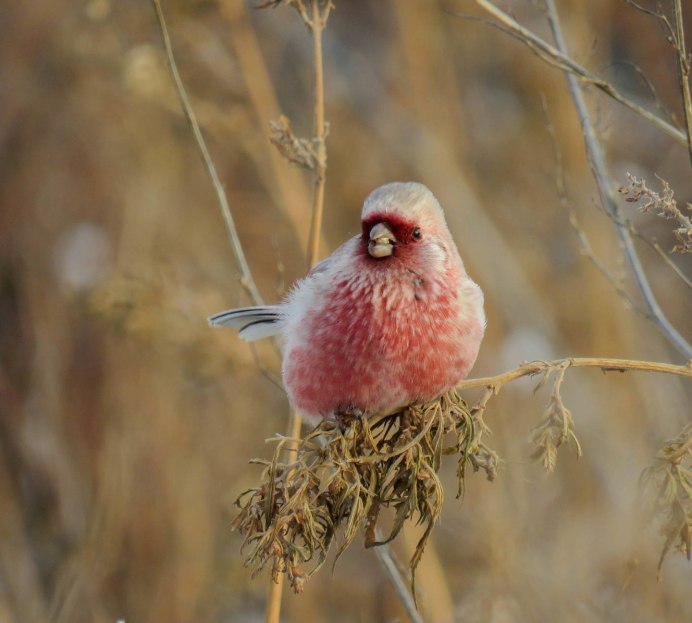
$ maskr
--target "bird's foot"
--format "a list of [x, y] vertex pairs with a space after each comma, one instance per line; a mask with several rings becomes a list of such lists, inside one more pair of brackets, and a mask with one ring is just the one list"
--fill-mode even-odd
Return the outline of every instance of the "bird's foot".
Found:
[[346, 407], [340, 407], [334, 410], [334, 418], [339, 429], [343, 433], [351, 426], [354, 420], [366, 417], [365, 412], [360, 408], [353, 406]]

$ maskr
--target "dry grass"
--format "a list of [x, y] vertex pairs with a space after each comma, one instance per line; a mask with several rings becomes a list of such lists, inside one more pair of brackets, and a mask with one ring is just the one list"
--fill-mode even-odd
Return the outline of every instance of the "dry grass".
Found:
[[[212, 622], [263, 618], [267, 583], [252, 580], [238, 553], [242, 537], [229, 529], [237, 494], [256, 485], [259, 468], [247, 467], [248, 457], [268, 456], [264, 440], [285, 429], [286, 406], [281, 392], [266, 379], [243, 342], [206, 327], [205, 316], [227, 306], [247, 304], [213, 195], [168, 77], [156, 23], [148, 3], [59, 0], [56, 4], [10, 3], [0, 49], [5, 101], [0, 109], [0, 439], [2, 534], [0, 541], [0, 618], [13, 623]], [[554, 191], [554, 156], [538, 94], [545, 94], [563, 159], [567, 191], [595, 253], [617, 275], [624, 271], [609, 220], [592, 207], [595, 193], [584, 157], [583, 137], [561, 75], [504, 34], [450, 17], [448, 0], [427, 2], [341, 2], [331, 16], [324, 47], [326, 113], [331, 123], [323, 253], [355, 233], [362, 198], [377, 185], [397, 178], [422, 180], [438, 194], [469, 272], [485, 288], [489, 330], [473, 376], [489, 377], [524, 360], [600, 355], [675, 362], [677, 357], [647, 322], [627, 310], [609, 284], [583, 259]], [[668, 532], [668, 514], [661, 515], [664, 534], [638, 529], [637, 474], [689, 422], [689, 381], [667, 375], [568, 370], [561, 391], [584, 452], [579, 462], [564, 451], [549, 478], [529, 457], [535, 447], [523, 442], [550, 400], [552, 382], [533, 397], [528, 380], [513, 382], [491, 398], [484, 416], [505, 466], [493, 484], [469, 477], [462, 505], [448, 499], [429, 542], [438, 548], [453, 609], [443, 609], [430, 586], [427, 551], [417, 573], [419, 603], [425, 620], [645, 623], [692, 620], [691, 567], [673, 539], [661, 583], [655, 572]], [[299, 18], [287, 19], [288, 9], [256, 12], [237, 0], [224, 0], [221, 12], [212, 2], [164, 2], [182, 74], [223, 183], [258, 287], [267, 302], [277, 301], [280, 287], [303, 275], [311, 211], [310, 174], [287, 165], [270, 140], [268, 122], [286, 114], [297, 137], [312, 136], [311, 40]], [[665, 110], [682, 119], [675, 54], [654, 20], [619, 1], [558, 1], [571, 51], [583, 67], [666, 120], [676, 137], [681, 134]], [[284, 595], [283, 620], [377, 623], [406, 617], [370, 551], [360, 547], [358, 535], [334, 569], [314, 575], [301, 596]], [[616, 181], [628, 171], [652, 183], [657, 173], [671, 185], [681, 211], [692, 196], [687, 150], [600, 92], [590, 91], [588, 101]], [[671, 322], [689, 337], [690, 291], [650, 248], [637, 244], [644, 267]], [[676, 244], [670, 221], [627, 210], [642, 235], [658, 241], [665, 252]], [[531, 2], [512, 3], [515, 18], [547, 37], [542, 16]], [[457, 489], [454, 457], [443, 458], [438, 476], [448, 496]], [[622, 61], [634, 62], [655, 84], [662, 110]], [[400, 560], [410, 560], [420, 534], [413, 530], [411, 551], [401, 537], [389, 545]], [[271, 347], [259, 346], [263, 366], [277, 373], [277, 358]], [[472, 406], [484, 395], [484, 386], [462, 390]], [[690, 253], [671, 257], [688, 276]], [[467, 11], [475, 4], [461, 0], [453, 8]]]

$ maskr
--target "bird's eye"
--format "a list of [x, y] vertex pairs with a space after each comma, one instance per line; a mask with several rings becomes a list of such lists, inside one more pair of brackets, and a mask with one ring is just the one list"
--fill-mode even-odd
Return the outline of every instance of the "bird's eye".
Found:
[[420, 229], [419, 228], [415, 228], [412, 233], [412, 238], [415, 240], [420, 240], [422, 237], [422, 233]]

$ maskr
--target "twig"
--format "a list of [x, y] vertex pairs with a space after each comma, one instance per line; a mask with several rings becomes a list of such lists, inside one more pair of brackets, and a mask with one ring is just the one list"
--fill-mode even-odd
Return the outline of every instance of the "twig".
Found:
[[[321, 235], [326, 178], [327, 158], [325, 141], [327, 130], [325, 119], [323, 57], [322, 48], [322, 35], [333, 7], [331, 0], [327, 0], [323, 11], [320, 10], [320, 0], [311, 0], [311, 11], [309, 15], [302, 0], [292, 3], [311, 32], [313, 43], [314, 89], [314, 130], [313, 145], [315, 158], [311, 222], [308, 240], [308, 263], [310, 268], [316, 264], [319, 258], [319, 246]], [[284, 573], [276, 583], [271, 580], [265, 617], [266, 623], [279, 623]], [[301, 417], [297, 412], [291, 411], [288, 423], [288, 436], [292, 438], [300, 438]], [[290, 464], [296, 460], [297, 446], [286, 448], [286, 461]], [[271, 1], [263, 6], [278, 6], [279, 2]]]
[[[389, 548], [387, 545], [380, 545], [373, 548], [393, 588], [412, 622], [413, 623], [424, 623], [423, 619], [416, 607], [414, 600], [409, 591], [406, 584], [403, 580]], [[375, 536], [379, 542], [383, 541], [383, 535], [377, 531]]]
[[[284, 581], [285, 577], [285, 573], [281, 573], [275, 578], [270, 577], [267, 598], [267, 604], [265, 612], [265, 623], [280, 623], [280, 615]], [[288, 422], [287, 435], [288, 439], [299, 439], [301, 428], [301, 417], [295, 411], [291, 411]], [[295, 462], [298, 454], [298, 444], [288, 444], [285, 451], [287, 465]]]
[[645, 318], [650, 319], [646, 313], [638, 306], [624, 287], [621, 282], [596, 255], [585, 232], [579, 224], [575, 208], [567, 194], [563, 161], [554, 126], [550, 117], [545, 97], [541, 95], [541, 102], [546, 122], [546, 128], [552, 143], [555, 162], [555, 187], [561, 207], [567, 213], [570, 225], [576, 234], [580, 245], [580, 251], [589, 260], [611, 285], [624, 301], [628, 307]]
[[689, 79], [690, 75], [690, 61], [687, 54], [686, 49], [682, 8], [681, 0], [673, 0], [676, 35], [675, 46], [677, 54], [678, 77], [683, 98], [683, 105], [685, 124], [687, 135], [687, 145], [691, 165], [692, 163], [692, 97], [690, 91]]
[[532, 376], [543, 373], [550, 369], [569, 368], [599, 368], [604, 372], [642, 371], [671, 374], [688, 378], [692, 378], [692, 359], [685, 365], [680, 365], [657, 362], [621, 359], [601, 358], [567, 358], [558, 360], [526, 362], [516, 368], [495, 376], [464, 380], [457, 384], [457, 389], [461, 390], [480, 387], [493, 388], [496, 394], [507, 383], [526, 376]]
[[641, 5], [633, 0], [626, 0], [628, 4], [647, 15], [657, 18], [664, 31], [666, 38], [676, 51], [678, 78], [683, 101], [683, 112], [687, 137], [688, 155], [692, 164], [692, 98], [690, 94], [689, 78], [690, 74], [690, 62], [686, 50], [684, 30], [684, 24], [681, 0], [672, 0], [674, 20], [674, 26], [658, 4], [655, 10]]
[[319, 246], [324, 204], [324, 197], [326, 181], [327, 158], [325, 141], [327, 129], [325, 118], [323, 61], [322, 46], [322, 33], [327, 23], [332, 6], [331, 0], [328, 0], [323, 13], [319, 9], [319, 0], [312, 0], [311, 17], [308, 23], [312, 34], [313, 42], [314, 74], [314, 95], [315, 99], [314, 114], [314, 139], [316, 154], [316, 161], [312, 207], [312, 214], [309, 239], [308, 258], [310, 268], [317, 263], [319, 256]]
[[168, 65], [183, 109], [216, 195], [225, 223], [231, 246], [240, 274], [240, 283], [254, 304], [261, 305], [263, 301], [250, 270], [223, 187], [201, 131], [178, 70], [173, 53], [172, 46], [165, 19], [159, 0], [151, 0], [155, 9], [162, 37]]
[[[657, 328], [680, 353], [687, 358], [692, 358], [692, 347], [667, 319], [660, 307], [654, 295], [638, 256], [628, 229], [622, 223], [618, 206], [613, 197], [608, 179], [604, 155], [596, 135], [594, 127], [588, 112], [582, 91], [574, 74], [566, 71], [568, 86], [584, 132], [585, 144], [592, 173], [597, 184], [601, 201], [604, 208], [613, 218], [618, 236], [638, 287], [643, 297], [649, 315]], [[548, 19], [558, 49], [563, 56], [566, 54], [566, 47], [553, 0], [544, 0]], [[487, 0], [475, 0], [486, 4]]]
[[[606, 94], [616, 101], [648, 121], [683, 145], [687, 144], [687, 136], [684, 131], [632, 101], [625, 96], [606, 80], [596, 75], [566, 55], [564, 51], [556, 48], [520, 24], [512, 17], [488, 0], [474, 0], [475, 3], [495, 18], [498, 22], [486, 21], [489, 25], [497, 27], [518, 39], [526, 45], [541, 58], [549, 64], [577, 77], [583, 82], [593, 86]], [[467, 16], [455, 13], [452, 14], [465, 19]]]
[[680, 268], [668, 255], [661, 247], [658, 243], [656, 239], [650, 239], [643, 235], [629, 222], [630, 232], [653, 249], [661, 258], [669, 266], [688, 288], [692, 289], [692, 281], [683, 272]]
[[275, 581], [271, 579], [267, 597], [267, 604], [265, 612], [265, 623], [277, 623], [280, 621], [281, 601], [285, 574], [279, 574]]
[[581, 252], [595, 267], [611, 285], [611, 286], [623, 300], [627, 307], [648, 320], [654, 321], [646, 312], [640, 308], [623, 285], [622, 280], [617, 278], [608, 268], [596, 255], [585, 232], [579, 224], [575, 210], [571, 207], [568, 213], [570, 225], [577, 235], [580, 244]]

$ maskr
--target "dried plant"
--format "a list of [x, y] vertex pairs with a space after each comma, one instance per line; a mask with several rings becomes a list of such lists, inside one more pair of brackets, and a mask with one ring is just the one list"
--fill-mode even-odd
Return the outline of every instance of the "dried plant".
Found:
[[[678, 207], [677, 202], [674, 198], [674, 192], [666, 180], [658, 178], [663, 186], [660, 193], [649, 188], [643, 178], [638, 178], [628, 172], [629, 186], [619, 188], [620, 194], [624, 196], [625, 201], [633, 203], [642, 202], [638, 208], [643, 212], [655, 212], [658, 216], [668, 219], [675, 220], [678, 226], [673, 232], [678, 242], [672, 251], [682, 254], [692, 253], [692, 219], [688, 216]], [[686, 211], [692, 212], [692, 204], [687, 204]]]
[[658, 565], [659, 580], [662, 575], [662, 567], [667, 554], [674, 548], [685, 554], [690, 561], [692, 550], [692, 424], [688, 424], [676, 438], [668, 441], [653, 459], [651, 465], [642, 472], [640, 483], [642, 495], [649, 503], [650, 518], [660, 521], [661, 532], [665, 539]]
[[536, 446], [531, 458], [539, 461], [548, 472], [552, 472], [556, 465], [558, 448], [564, 443], [574, 443], [578, 457], [582, 456], [581, 445], [574, 431], [574, 423], [571, 412], [564, 404], [561, 394], [561, 389], [565, 374], [569, 364], [567, 363], [556, 367], [548, 368], [536, 389], [545, 383], [554, 371], [557, 375], [553, 387], [549, 403], [542, 420], [533, 430], [530, 439]]
[[[237, 501], [240, 511], [233, 524], [245, 537], [246, 565], [253, 567], [255, 575], [269, 564], [274, 581], [286, 572], [295, 592], [300, 592], [306, 582], [324, 563], [339, 529], [343, 529], [342, 541], [336, 552], [337, 559], [354, 540], [360, 527], [365, 526], [365, 547], [384, 545], [396, 537], [407, 520], [415, 518], [425, 529], [411, 560], [412, 586], [416, 568], [442, 508], [444, 493], [438, 474], [443, 455], [457, 455], [458, 496], [463, 494], [467, 466], [484, 471], [489, 480], [495, 479], [499, 458], [482, 440], [487, 430], [482, 420], [482, 410], [470, 409], [454, 390], [434, 402], [411, 406], [400, 412], [377, 419], [356, 418], [345, 424], [326, 419], [302, 440], [278, 436], [272, 461], [254, 460], [265, 466], [260, 485], [241, 494]], [[378, 541], [375, 535], [384, 509], [394, 510], [393, 523], [384, 541]], [[282, 449], [289, 444], [298, 444], [295, 460], [289, 463], [281, 462]]]
[[291, 122], [286, 116], [282, 115], [278, 120], [270, 123], [271, 134], [270, 139], [284, 158], [292, 164], [310, 171], [316, 171], [318, 164], [318, 154], [313, 142], [307, 139], [296, 137], [292, 131]]

